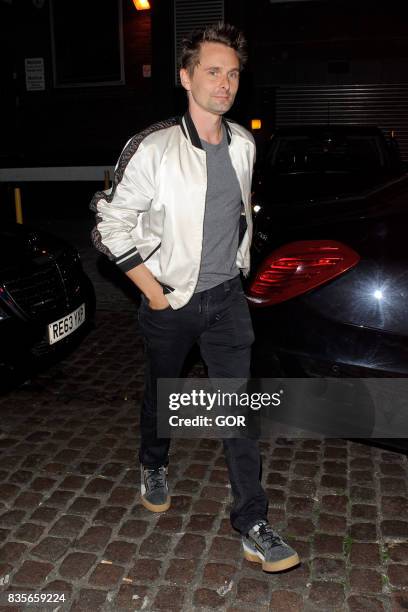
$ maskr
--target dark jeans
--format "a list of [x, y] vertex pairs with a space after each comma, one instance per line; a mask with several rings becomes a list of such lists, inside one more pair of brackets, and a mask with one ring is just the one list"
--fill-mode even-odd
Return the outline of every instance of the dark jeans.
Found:
[[[250, 353], [254, 337], [248, 307], [242, 288], [240, 276], [213, 288], [193, 295], [187, 305], [179, 309], [152, 310], [143, 298], [139, 313], [140, 326], [145, 339], [146, 355], [146, 369], [145, 392], [141, 415], [141, 445], [139, 457], [142, 464], [152, 468], [167, 464], [170, 439], [157, 437], [157, 378], [179, 378], [186, 357], [195, 342], [199, 344], [202, 357], [207, 365], [209, 378], [250, 378]], [[245, 535], [256, 520], [266, 518], [268, 502], [260, 483], [261, 461], [257, 440], [245, 438], [223, 439], [225, 453], [234, 501], [231, 516], [232, 526]]]

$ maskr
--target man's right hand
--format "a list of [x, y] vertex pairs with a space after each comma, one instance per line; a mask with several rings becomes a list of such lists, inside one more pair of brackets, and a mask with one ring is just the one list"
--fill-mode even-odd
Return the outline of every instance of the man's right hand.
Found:
[[148, 302], [149, 307], [153, 310], [163, 310], [170, 307], [169, 303], [163, 292], [163, 288], [144, 264], [141, 264], [125, 273], [131, 279], [144, 295]]
[[152, 298], [148, 301], [149, 308], [153, 310], [162, 310], [166, 309], [170, 307], [170, 305], [167, 299], [163, 293], [162, 292], [161, 296], [159, 295]]

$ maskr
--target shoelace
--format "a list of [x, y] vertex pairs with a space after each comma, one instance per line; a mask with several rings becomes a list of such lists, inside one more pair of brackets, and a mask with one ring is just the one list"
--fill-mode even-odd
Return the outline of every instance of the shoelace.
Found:
[[282, 544], [282, 541], [279, 535], [275, 533], [272, 529], [269, 524], [261, 523], [260, 527], [258, 532], [261, 538], [262, 543], [267, 542], [272, 546], [278, 546]]
[[161, 488], [166, 486], [166, 473], [164, 467], [160, 467], [155, 469], [145, 469], [146, 476], [146, 480], [148, 480], [149, 484], [149, 490], [152, 491], [156, 489]]

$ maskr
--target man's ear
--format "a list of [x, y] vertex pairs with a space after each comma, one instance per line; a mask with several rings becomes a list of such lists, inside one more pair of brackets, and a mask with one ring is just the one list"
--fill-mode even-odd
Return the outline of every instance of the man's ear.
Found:
[[187, 69], [181, 67], [180, 72], [180, 80], [183, 87], [188, 91], [191, 89], [190, 78], [189, 74]]

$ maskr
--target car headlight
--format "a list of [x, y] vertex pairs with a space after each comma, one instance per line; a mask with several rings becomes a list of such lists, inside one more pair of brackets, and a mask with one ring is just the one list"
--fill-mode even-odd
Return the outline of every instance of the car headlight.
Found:
[[0, 322], [8, 318], [10, 318], [10, 316], [2, 307], [0, 303]]

